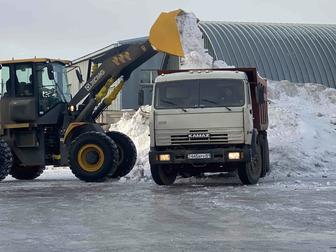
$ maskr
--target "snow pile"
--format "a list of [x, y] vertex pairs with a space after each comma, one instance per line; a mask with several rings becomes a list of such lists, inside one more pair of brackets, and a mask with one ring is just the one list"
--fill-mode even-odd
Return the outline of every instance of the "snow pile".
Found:
[[198, 20], [194, 13], [186, 13], [185, 14], [177, 17], [177, 23], [179, 30], [183, 49], [185, 53], [185, 57], [181, 59], [181, 69], [194, 69], [217, 68], [227, 68], [232, 67], [227, 64], [222, 60], [218, 60], [214, 62], [213, 57], [208, 54], [204, 48], [204, 44], [203, 37], [202, 33], [198, 26]]
[[[270, 102], [269, 111], [270, 126], [268, 132], [270, 151], [272, 177], [281, 178], [288, 176], [296, 177], [303, 176], [327, 176], [330, 174], [336, 174], [336, 90], [317, 84], [295, 84], [284, 81], [280, 82], [271, 81], [269, 84], [269, 97]], [[148, 158], [148, 154], [150, 141], [149, 136], [149, 116], [150, 106], [146, 106], [137, 111], [132, 117], [130, 114], [125, 114], [119, 122], [111, 126], [111, 130], [118, 130], [130, 136], [136, 145], [138, 153], [138, 159], [135, 168], [126, 178], [138, 180], [144, 178], [151, 178]]]
[[336, 174], [336, 90], [317, 84], [294, 84], [287, 81], [277, 82], [271, 81], [269, 84], [269, 97], [270, 102], [269, 111], [269, 117], [270, 123], [268, 132], [270, 149], [270, 156], [273, 176], [311, 176], [313, 175], [326, 176], [331, 173]]
[[129, 175], [127, 175], [127, 178], [136, 179], [140, 179], [144, 177], [151, 177], [150, 173], [149, 166], [148, 154], [150, 146], [149, 129], [149, 114], [151, 107], [149, 106], [142, 106], [133, 116], [126, 112], [121, 119], [116, 124], [112, 124], [109, 131], [118, 131], [124, 133], [132, 139], [137, 149], [137, 155], [138, 153], [137, 161], [135, 166]]

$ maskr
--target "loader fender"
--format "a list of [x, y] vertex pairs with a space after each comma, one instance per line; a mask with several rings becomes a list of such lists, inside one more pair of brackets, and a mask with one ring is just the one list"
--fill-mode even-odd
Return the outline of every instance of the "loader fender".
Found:
[[98, 124], [82, 122], [72, 122], [74, 123], [70, 123], [65, 132], [64, 137], [62, 140], [63, 143], [67, 144], [69, 143], [80, 134], [85, 133], [83, 132], [93, 131], [100, 132], [104, 132], [104, 131]]

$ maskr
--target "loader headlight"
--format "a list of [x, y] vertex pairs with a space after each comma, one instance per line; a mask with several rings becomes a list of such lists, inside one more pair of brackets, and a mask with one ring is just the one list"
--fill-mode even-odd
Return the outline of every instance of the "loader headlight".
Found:
[[72, 112], [76, 111], [76, 106], [72, 105], [70, 106], [69, 107], [69, 111]]
[[241, 155], [240, 152], [229, 152], [228, 155], [228, 159], [231, 160], [237, 160], [241, 159]]
[[160, 154], [159, 157], [159, 161], [170, 161], [170, 154]]

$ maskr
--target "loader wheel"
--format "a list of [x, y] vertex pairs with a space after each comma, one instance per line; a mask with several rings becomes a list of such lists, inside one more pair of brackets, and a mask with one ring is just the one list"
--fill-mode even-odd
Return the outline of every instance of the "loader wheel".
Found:
[[261, 150], [262, 154], [262, 170], [261, 177], [265, 177], [270, 171], [270, 167], [269, 152], [269, 147], [268, 142], [267, 135], [264, 135], [262, 138], [261, 142], [262, 142]]
[[11, 152], [11, 150], [7, 143], [2, 139], [0, 139], [0, 182], [8, 176], [13, 163], [13, 156]]
[[169, 165], [164, 166], [158, 165], [151, 165], [151, 171], [152, 177], [155, 183], [159, 185], [172, 185], [175, 181], [177, 176], [177, 172], [174, 170], [172, 166], [167, 166]]
[[117, 171], [118, 150], [116, 145], [113, 140], [103, 133], [91, 131], [80, 135], [71, 143], [69, 150], [69, 157], [68, 157], [70, 168], [72, 172], [75, 176], [81, 180], [88, 182], [97, 182], [102, 181], [108, 177], [113, 175]]
[[137, 158], [137, 151], [135, 146], [132, 140], [126, 135], [122, 133], [118, 132], [107, 132], [106, 134], [116, 143], [118, 150], [118, 166], [117, 171], [110, 177], [114, 178], [126, 176], [133, 168], [136, 162]]
[[246, 185], [256, 184], [258, 181], [261, 175], [262, 169], [262, 161], [261, 148], [259, 142], [256, 147], [256, 154], [252, 161], [242, 165], [238, 170], [238, 175], [242, 183]]
[[14, 164], [11, 169], [10, 172], [11, 176], [19, 180], [32, 180], [40, 176], [43, 172], [45, 168], [45, 166], [24, 166], [15, 164], [15, 161]]

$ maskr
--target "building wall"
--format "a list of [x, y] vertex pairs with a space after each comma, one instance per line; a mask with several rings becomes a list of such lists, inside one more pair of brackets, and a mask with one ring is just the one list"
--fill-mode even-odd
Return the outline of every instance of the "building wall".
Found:
[[200, 22], [200, 28], [204, 34], [205, 44], [214, 58], [226, 61], [229, 65], [233, 65], [239, 67], [256, 67], [263, 77], [274, 80], [287, 80], [297, 83], [316, 83], [323, 84], [329, 87], [336, 88], [336, 25], [283, 24], [265, 23], [214, 22]]

